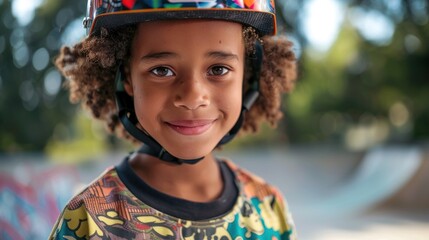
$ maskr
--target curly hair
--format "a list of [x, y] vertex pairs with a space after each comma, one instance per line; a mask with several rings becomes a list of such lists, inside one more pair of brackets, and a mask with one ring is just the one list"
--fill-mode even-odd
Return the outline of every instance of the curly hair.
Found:
[[[70, 101], [74, 103], [81, 102], [84, 107], [88, 108], [94, 117], [105, 122], [109, 131], [115, 133], [119, 136], [134, 142], [139, 142], [128, 134], [120, 122], [117, 113], [115, 98], [115, 77], [118, 66], [130, 58], [131, 44], [137, 27], [133, 25], [113, 30], [102, 29], [100, 36], [91, 36], [71, 47], [63, 46], [55, 62], [57, 67], [68, 80], [66, 84], [70, 91]], [[281, 105], [281, 97], [282, 93], [288, 92], [293, 88], [296, 77], [296, 59], [292, 49], [292, 43], [284, 37], [276, 36], [272, 37], [268, 36], [260, 38], [255, 30], [250, 27], [243, 27], [243, 36], [247, 57], [254, 53], [254, 41], [261, 41], [264, 51], [264, 57], [260, 80], [260, 94], [257, 100], [246, 114], [242, 129], [246, 132], [256, 132], [261, 122], [265, 120], [274, 127], [282, 116]], [[248, 61], [246, 61], [245, 70], [245, 76], [249, 76], [252, 70]]]

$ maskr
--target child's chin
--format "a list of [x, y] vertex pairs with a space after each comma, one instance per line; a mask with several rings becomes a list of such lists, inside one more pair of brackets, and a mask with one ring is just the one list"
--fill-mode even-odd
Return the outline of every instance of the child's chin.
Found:
[[189, 152], [185, 152], [177, 151], [175, 152], [170, 152], [172, 155], [176, 157], [185, 161], [186, 163], [186, 160], [193, 160], [206, 157], [207, 156], [211, 154], [211, 151], [203, 151]]
[[[199, 141], [185, 142], [176, 142], [173, 144], [168, 144], [162, 145], [170, 154], [177, 158], [185, 160], [190, 159], [188, 160], [193, 160], [197, 159], [211, 155], [212, 152], [216, 146], [214, 142], [213, 143], [209, 143], [203, 140]], [[200, 143], [204, 142], [204, 144]]]

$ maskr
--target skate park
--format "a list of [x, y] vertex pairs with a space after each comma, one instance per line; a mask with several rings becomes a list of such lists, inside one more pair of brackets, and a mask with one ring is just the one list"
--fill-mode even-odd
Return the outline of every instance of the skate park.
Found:
[[[243, 167], [257, 174], [279, 188], [286, 198], [298, 232], [299, 239], [312, 240], [396, 239], [425, 240], [429, 238], [429, 148], [425, 146], [397, 146], [381, 146], [364, 152], [352, 152], [332, 147], [314, 146], [300, 146], [270, 149], [251, 149], [247, 150], [219, 152], [218, 156], [232, 159]], [[30, 236], [44, 236], [48, 233], [56, 217], [72, 195], [98, 175], [107, 167], [116, 164], [124, 155], [123, 151], [103, 156], [81, 164], [60, 164], [37, 160], [40, 156], [28, 155], [2, 156], [0, 163], [1, 168], [0, 195], [1, 208], [0, 215], [4, 233], [17, 239], [26, 239]]]

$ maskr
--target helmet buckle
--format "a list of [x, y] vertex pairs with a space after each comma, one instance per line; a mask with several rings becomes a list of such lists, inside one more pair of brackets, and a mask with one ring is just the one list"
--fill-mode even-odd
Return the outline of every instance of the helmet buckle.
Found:
[[87, 29], [91, 27], [92, 23], [92, 19], [89, 17], [85, 17], [82, 22], [84, 28]]

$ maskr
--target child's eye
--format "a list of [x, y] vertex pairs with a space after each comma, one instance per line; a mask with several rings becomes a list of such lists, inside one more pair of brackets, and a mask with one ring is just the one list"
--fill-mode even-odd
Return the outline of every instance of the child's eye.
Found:
[[210, 68], [208, 72], [209, 75], [220, 76], [227, 74], [229, 71], [229, 69], [223, 66], [214, 66]]
[[150, 72], [157, 76], [162, 77], [166, 77], [173, 76], [174, 74], [174, 72], [170, 69], [166, 67], [157, 67], [153, 69]]

